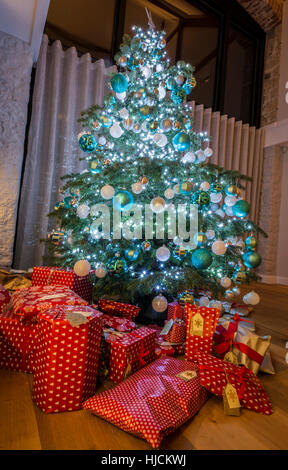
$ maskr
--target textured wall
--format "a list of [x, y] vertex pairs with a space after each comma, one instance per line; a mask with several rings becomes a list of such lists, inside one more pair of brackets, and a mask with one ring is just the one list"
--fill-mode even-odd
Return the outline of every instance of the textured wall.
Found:
[[0, 32], [0, 198], [1, 202], [0, 209], [0, 266], [10, 266], [12, 261], [12, 254], [14, 239], [15, 224], [19, 192], [19, 186], [22, 166], [25, 131], [27, 116], [27, 106], [29, 98], [29, 87], [31, 75], [32, 63], [32, 53], [29, 45], [18, 39], [5, 33]]
[[278, 0], [278, 8], [272, 8], [272, 2], [268, 0], [237, 0], [241, 5], [249, 14], [261, 27], [265, 32], [268, 32], [281, 22], [282, 10], [282, 1]]

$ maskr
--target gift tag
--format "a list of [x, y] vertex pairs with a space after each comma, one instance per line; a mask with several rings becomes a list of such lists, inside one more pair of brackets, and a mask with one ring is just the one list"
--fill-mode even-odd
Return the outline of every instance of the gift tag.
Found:
[[224, 361], [226, 361], [233, 364], [238, 365], [238, 361], [237, 357], [234, 352], [230, 351], [226, 353], [224, 357]]
[[86, 312], [79, 312], [73, 311], [66, 314], [66, 318], [72, 327], [76, 327], [86, 323], [89, 321], [86, 314], [82, 314]]
[[190, 329], [190, 333], [193, 335], [203, 337], [204, 325], [204, 319], [202, 316], [198, 311], [191, 319]]
[[178, 377], [187, 382], [195, 378], [197, 375], [196, 371], [192, 370], [188, 370], [177, 374], [176, 377]]
[[160, 335], [167, 335], [172, 327], [173, 325], [173, 319], [170, 319], [165, 325], [162, 330], [161, 329]]
[[240, 416], [240, 410], [241, 406], [237, 393], [236, 389], [232, 384], [228, 383], [224, 389], [223, 394], [223, 398], [224, 412], [226, 415], [233, 416]]

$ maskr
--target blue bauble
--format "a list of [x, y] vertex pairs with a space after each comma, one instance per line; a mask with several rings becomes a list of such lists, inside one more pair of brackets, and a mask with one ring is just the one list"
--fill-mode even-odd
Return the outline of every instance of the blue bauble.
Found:
[[186, 97], [186, 94], [183, 88], [178, 86], [174, 88], [173, 89], [171, 92], [171, 100], [172, 100], [174, 104], [180, 105], [181, 104], [185, 101]]
[[112, 120], [110, 116], [106, 115], [102, 115], [101, 114], [100, 119], [102, 126], [106, 128], [111, 127], [112, 123]]
[[195, 250], [194, 250], [192, 254], [192, 265], [198, 270], [202, 270], [206, 269], [210, 266], [212, 262], [212, 258], [211, 253], [208, 249], [203, 248], [199, 248]]
[[233, 184], [228, 184], [230, 185], [226, 185], [225, 190], [226, 195], [229, 196], [236, 196], [237, 194], [237, 186]]
[[192, 85], [188, 83], [185, 83], [182, 88], [183, 88], [183, 91], [184, 89], [186, 95], [189, 95], [193, 89]]
[[78, 142], [79, 145], [82, 151], [87, 152], [94, 152], [97, 147], [97, 142], [95, 138], [92, 134], [82, 134], [79, 139]]
[[252, 235], [248, 237], [247, 237], [245, 241], [246, 248], [248, 251], [256, 249], [258, 242], [256, 237]]
[[99, 174], [102, 170], [102, 165], [100, 161], [98, 160], [91, 160], [89, 163], [89, 171], [93, 174]]
[[193, 194], [191, 200], [192, 204], [196, 204], [201, 207], [205, 207], [209, 205], [210, 201], [210, 195], [205, 191], [201, 191], [199, 190], [194, 193]]
[[248, 202], [244, 200], [239, 200], [232, 206], [233, 214], [237, 217], [241, 218], [245, 217], [249, 214], [250, 208], [250, 206]]
[[176, 86], [176, 82], [174, 78], [170, 77], [166, 80], [166, 87], [170, 90], [171, 90]]
[[260, 264], [261, 264], [262, 260], [261, 256], [255, 251], [250, 250], [245, 253], [244, 254], [242, 258], [243, 258], [243, 262], [245, 266], [251, 269], [257, 268]]
[[126, 91], [128, 86], [128, 82], [126, 78], [123, 74], [119, 73], [116, 73], [111, 79], [111, 86], [114, 92], [118, 93], [122, 93]]
[[126, 249], [124, 255], [125, 253], [125, 258], [130, 261], [136, 261], [139, 255], [139, 249], [134, 247], [135, 246], [131, 246]]
[[106, 263], [106, 268], [109, 274], [118, 277], [126, 273], [128, 269], [125, 259], [117, 257], [114, 257]]
[[175, 149], [179, 151], [187, 151], [190, 147], [190, 136], [187, 134], [183, 132], [178, 132], [173, 138], [172, 142]]
[[184, 195], [188, 195], [192, 192], [193, 188], [193, 183], [189, 181], [187, 181], [180, 184], [179, 185], [179, 192]]
[[113, 200], [113, 205], [117, 210], [122, 211], [127, 211], [131, 209], [134, 203], [134, 199], [132, 194], [129, 192], [125, 190], [120, 190], [114, 195]]
[[194, 235], [193, 240], [194, 242], [197, 247], [204, 247], [207, 243], [207, 238], [206, 234], [201, 232], [198, 232]]

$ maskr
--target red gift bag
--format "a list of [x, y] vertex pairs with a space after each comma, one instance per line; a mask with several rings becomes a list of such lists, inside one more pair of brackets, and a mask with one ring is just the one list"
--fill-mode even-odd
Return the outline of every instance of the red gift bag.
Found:
[[195, 356], [198, 351], [209, 353], [213, 352], [212, 351], [213, 337], [217, 324], [220, 313], [219, 309], [204, 307], [200, 307], [190, 304], [185, 304], [187, 332], [186, 333], [186, 339], [185, 360], [195, 360]]

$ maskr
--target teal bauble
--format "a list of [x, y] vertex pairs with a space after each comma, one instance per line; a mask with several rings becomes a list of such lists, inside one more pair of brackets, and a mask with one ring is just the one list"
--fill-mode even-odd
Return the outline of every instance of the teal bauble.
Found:
[[250, 236], [246, 238], [245, 243], [246, 249], [249, 251], [256, 249], [258, 242], [256, 237], [254, 236]]
[[243, 284], [247, 282], [247, 277], [246, 273], [245, 268], [240, 266], [236, 266], [233, 271], [232, 278], [233, 282], [236, 284]]
[[123, 74], [119, 73], [116, 73], [111, 79], [111, 86], [114, 92], [118, 93], [122, 93], [126, 91], [128, 87], [128, 82], [126, 78]]
[[113, 205], [117, 210], [122, 211], [127, 211], [131, 209], [134, 203], [134, 199], [132, 194], [128, 191], [124, 190], [120, 190], [114, 195], [113, 200]]
[[193, 240], [196, 246], [199, 247], [204, 247], [207, 243], [207, 238], [206, 234], [199, 232], [194, 235]]
[[261, 264], [262, 260], [261, 256], [255, 251], [250, 250], [245, 253], [244, 254], [242, 258], [243, 260], [244, 265], [249, 268], [252, 269], [256, 268]]
[[179, 185], [179, 192], [184, 195], [188, 195], [192, 192], [193, 188], [193, 183], [189, 181], [187, 181], [180, 184]]
[[190, 136], [187, 134], [183, 132], [179, 132], [174, 136], [172, 141], [174, 148], [178, 151], [187, 151], [190, 147]]
[[166, 84], [165, 84], [168, 89], [168, 90], [172, 90], [176, 85], [176, 82], [174, 78], [170, 77], [166, 80]]
[[97, 146], [97, 142], [95, 138], [92, 134], [82, 134], [79, 139], [78, 142], [79, 145], [82, 151], [87, 152], [92, 152], [96, 150]]
[[192, 204], [196, 204], [201, 207], [208, 206], [210, 202], [210, 198], [209, 194], [205, 191], [203, 191], [197, 190], [192, 196], [191, 200]]
[[226, 185], [225, 190], [226, 195], [229, 196], [235, 196], [237, 195], [237, 191], [238, 189], [236, 185], [234, 184], [228, 184], [230, 185]]
[[69, 208], [71, 207], [71, 203], [72, 197], [70, 196], [66, 197], [64, 199], [64, 206], [65, 208]]
[[89, 171], [93, 174], [99, 174], [102, 170], [102, 165], [100, 161], [98, 160], [93, 160], [89, 162]]
[[112, 118], [111, 120], [110, 116], [106, 115], [101, 115], [100, 118], [99, 118], [102, 125], [102, 126], [106, 128], [111, 127], [112, 123]]
[[134, 57], [130, 57], [127, 61], [127, 65], [130, 70], [136, 70], [139, 66], [140, 65], [139, 60], [135, 59]]
[[184, 102], [186, 98], [186, 94], [183, 88], [178, 86], [174, 88], [173, 89], [171, 92], [171, 99], [175, 105], [180, 105]]
[[250, 206], [248, 202], [244, 200], [239, 200], [233, 205], [232, 209], [235, 216], [241, 218], [245, 217], [249, 214], [250, 208]]
[[60, 201], [56, 203], [54, 207], [54, 211], [55, 209], [56, 211], [60, 208], [63, 208], [64, 206], [64, 201]]
[[129, 261], [133, 261], [137, 260], [137, 259], [139, 255], [139, 249], [133, 246], [131, 246], [126, 249], [124, 253], [125, 254], [125, 258]]
[[114, 257], [106, 263], [106, 268], [108, 273], [111, 275], [118, 277], [126, 273], [128, 269], [127, 263], [126, 263], [125, 259], [117, 257]]
[[184, 91], [186, 95], [189, 95], [193, 89], [192, 85], [189, 83], [185, 83], [182, 88], [183, 88]]
[[206, 269], [210, 266], [212, 262], [212, 258], [211, 253], [208, 249], [203, 248], [199, 248], [193, 251], [191, 261], [192, 259], [192, 265], [198, 270], [202, 270]]
[[215, 183], [210, 184], [210, 191], [214, 193], [216, 193], [221, 192], [223, 188], [222, 189], [222, 185], [218, 182], [213, 182]]
[[191, 131], [193, 127], [192, 121], [188, 118], [185, 118], [184, 121], [184, 126], [186, 130]]
[[144, 252], [147, 252], [151, 250], [151, 243], [147, 240], [146, 240], [141, 243], [141, 247]]

